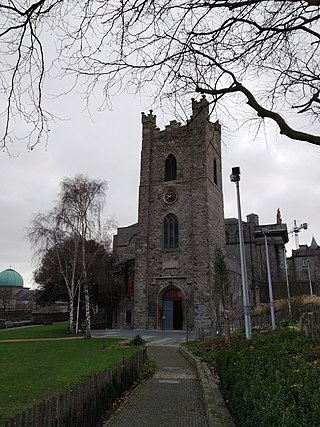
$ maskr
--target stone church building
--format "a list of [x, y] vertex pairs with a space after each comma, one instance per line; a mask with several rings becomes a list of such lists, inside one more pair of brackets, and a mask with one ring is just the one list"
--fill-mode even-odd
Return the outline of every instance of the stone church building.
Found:
[[117, 323], [122, 327], [129, 326], [139, 329], [185, 329], [189, 327], [200, 327], [209, 328], [212, 323], [209, 300], [210, 289], [213, 279], [213, 256], [216, 245], [224, 249], [225, 241], [221, 166], [221, 128], [218, 122], [212, 123], [209, 119], [209, 102], [203, 97], [200, 101], [192, 100], [192, 116], [185, 126], [173, 120], [163, 131], [157, 127], [156, 116], [151, 112], [147, 115], [142, 113], [142, 141], [139, 198], [138, 223], [124, 228], [119, 228], [114, 240], [114, 252], [119, 263], [118, 276], [125, 289]]
[[[212, 292], [214, 279], [214, 252], [217, 247], [224, 250], [232, 284], [231, 298], [234, 312], [242, 317], [242, 298], [238, 224], [236, 218], [224, 219], [222, 182], [221, 145], [221, 128], [218, 122], [209, 122], [209, 102], [203, 97], [200, 101], [192, 100], [192, 114], [185, 127], [173, 120], [162, 131], [157, 127], [156, 116], [151, 112], [147, 115], [142, 113], [142, 141], [138, 217], [138, 223], [119, 229], [114, 237], [113, 249], [117, 260], [116, 276], [121, 290], [121, 299], [118, 309], [113, 313], [112, 326], [121, 328], [183, 330], [194, 328], [212, 329], [214, 321], [214, 296]], [[251, 213], [243, 223], [248, 276], [252, 305], [267, 301], [267, 286], [264, 241], [258, 216]], [[277, 287], [285, 292], [285, 276], [284, 245], [288, 242], [287, 227], [278, 217], [276, 224], [268, 224], [269, 233], [268, 242], [273, 278]]]

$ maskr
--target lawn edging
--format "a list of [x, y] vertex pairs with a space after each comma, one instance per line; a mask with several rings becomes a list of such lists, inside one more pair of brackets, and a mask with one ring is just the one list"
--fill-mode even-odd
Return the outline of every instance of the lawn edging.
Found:
[[179, 349], [182, 355], [195, 367], [202, 391], [205, 407], [208, 424], [209, 427], [235, 427], [234, 423], [217, 384], [214, 383], [211, 376], [210, 371], [206, 363], [201, 361], [199, 357], [195, 356], [183, 346], [180, 346]]

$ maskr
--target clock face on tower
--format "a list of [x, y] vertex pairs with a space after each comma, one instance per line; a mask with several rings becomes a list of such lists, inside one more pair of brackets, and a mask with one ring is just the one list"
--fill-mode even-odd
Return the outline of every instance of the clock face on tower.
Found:
[[174, 203], [177, 199], [177, 195], [175, 191], [171, 189], [167, 191], [164, 197], [165, 202], [169, 204], [170, 204]]

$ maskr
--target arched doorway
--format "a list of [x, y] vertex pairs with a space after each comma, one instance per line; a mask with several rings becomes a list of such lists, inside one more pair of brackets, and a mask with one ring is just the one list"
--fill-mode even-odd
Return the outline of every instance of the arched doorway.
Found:
[[179, 330], [183, 329], [183, 314], [182, 293], [180, 289], [174, 288], [170, 288], [164, 292], [162, 296], [162, 329], [167, 330]]

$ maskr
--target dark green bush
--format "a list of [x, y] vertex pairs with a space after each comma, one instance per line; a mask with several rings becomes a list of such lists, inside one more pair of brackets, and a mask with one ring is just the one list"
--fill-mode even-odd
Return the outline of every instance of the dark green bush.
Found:
[[137, 346], [144, 345], [145, 343], [145, 342], [140, 335], [136, 335], [130, 342], [131, 345]]
[[271, 333], [259, 335], [248, 341], [240, 340], [230, 347], [215, 352], [215, 361], [222, 388], [229, 403], [230, 409], [238, 425], [242, 427], [304, 427], [319, 426], [320, 414], [320, 399], [318, 395], [320, 384], [320, 347], [309, 338], [293, 330], [284, 330]]
[[141, 380], [145, 380], [149, 378], [153, 377], [156, 371], [156, 363], [154, 359], [150, 358], [148, 358], [145, 363], [142, 370], [139, 375], [139, 379]]
[[238, 427], [316, 427], [320, 425], [320, 344], [293, 329], [284, 329], [271, 332], [266, 332], [255, 335], [250, 341], [238, 336], [232, 337], [231, 345], [227, 345], [220, 339], [210, 339], [189, 344], [188, 348], [205, 361], [214, 365], [220, 379], [222, 391], [227, 402], [231, 413]]

